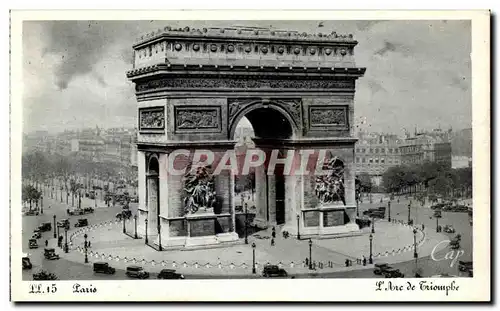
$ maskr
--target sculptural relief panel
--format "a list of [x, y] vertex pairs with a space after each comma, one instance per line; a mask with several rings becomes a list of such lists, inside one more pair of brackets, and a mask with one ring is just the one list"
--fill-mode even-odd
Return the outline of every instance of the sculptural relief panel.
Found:
[[139, 108], [139, 131], [144, 132], [163, 132], [165, 129], [165, 111], [164, 107], [150, 107], [146, 108]]
[[222, 132], [221, 112], [221, 108], [217, 106], [191, 107], [183, 107], [174, 107], [175, 123], [175, 132]]
[[344, 129], [348, 129], [348, 106], [309, 106], [309, 121], [310, 129], [328, 127], [332, 127]]

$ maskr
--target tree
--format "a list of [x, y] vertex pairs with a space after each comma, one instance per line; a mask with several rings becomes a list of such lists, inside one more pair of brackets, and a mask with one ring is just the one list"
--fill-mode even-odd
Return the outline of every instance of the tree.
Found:
[[362, 172], [358, 175], [360, 190], [363, 192], [371, 192], [372, 186], [371, 178], [369, 174], [366, 172]]
[[41, 199], [42, 195], [42, 193], [32, 186], [30, 185], [24, 185], [22, 189], [22, 201], [26, 203], [26, 202], [30, 204], [29, 205], [30, 211], [32, 208], [32, 203], [37, 201]]

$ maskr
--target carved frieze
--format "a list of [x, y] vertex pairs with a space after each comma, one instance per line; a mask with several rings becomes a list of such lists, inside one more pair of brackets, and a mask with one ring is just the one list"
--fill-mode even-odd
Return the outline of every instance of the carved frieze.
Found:
[[174, 107], [175, 111], [175, 132], [184, 131], [192, 131], [196, 132], [201, 131], [211, 131], [219, 132], [221, 129], [221, 118], [220, 107]]
[[317, 90], [322, 89], [350, 89], [354, 90], [354, 80], [344, 80], [344, 81], [320, 79], [295, 80], [291, 79], [258, 79], [212, 78], [191, 78], [178, 77], [172, 78], [157, 79], [144, 82], [137, 82], [136, 87], [137, 92], [149, 91], [159, 89], [170, 89], [174, 90], [179, 89], [264, 89], [291, 89], [304, 90], [313, 89]]
[[330, 107], [326, 106], [320, 107], [316, 107], [312, 106], [314, 107], [309, 107], [309, 114], [310, 126], [311, 128], [318, 127], [340, 127], [344, 128], [348, 126], [347, 106], [342, 106]]
[[150, 107], [146, 108], [139, 108], [139, 131], [163, 131], [165, 128], [165, 112], [164, 107]]

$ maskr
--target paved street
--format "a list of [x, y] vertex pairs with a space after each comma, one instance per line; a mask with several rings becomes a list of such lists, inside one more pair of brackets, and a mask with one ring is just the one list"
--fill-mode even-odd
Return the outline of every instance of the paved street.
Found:
[[[95, 224], [113, 220], [121, 208], [118, 206], [106, 208], [103, 202], [99, 202], [95, 213], [82, 216], [67, 217], [66, 210], [65, 195], [63, 194], [64, 203], [60, 203], [60, 196], [55, 200], [46, 195], [44, 199], [44, 214], [37, 216], [23, 216], [23, 252], [30, 254], [30, 258], [34, 265], [33, 270], [23, 270], [23, 279], [27, 280], [32, 278], [32, 273], [43, 269], [54, 273], [61, 279], [127, 279], [123, 270], [125, 265], [119, 264], [111, 264], [120, 270], [113, 276], [94, 274], [90, 266], [83, 264], [83, 254], [70, 254], [74, 256], [80, 256], [75, 260], [68, 260], [64, 258], [54, 261], [43, 260], [43, 252], [45, 240], [49, 240], [51, 245], [57, 243], [53, 239], [53, 231], [43, 233], [39, 243], [39, 249], [28, 249], [28, 241], [36, 227], [43, 222], [53, 222], [53, 214], [57, 220], [69, 217], [72, 229], [78, 218], [87, 218], [90, 224]], [[396, 256], [375, 258], [375, 262], [388, 262], [397, 268], [401, 269], [405, 275], [410, 276], [414, 274], [416, 264], [424, 276], [430, 276], [444, 273], [459, 275], [456, 262], [453, 266], [450, 260], [435, 261], [428, 256], [419, 258], [417, 264], [412, 258], [412, 251]], [[280, 261], [282, 253], [289, 253], [292, 248], [295, 253], [290, 257], [299, 262], [299, 258], [306, 258], [308, 254], [307, 242], [292, 239], [284, 240], [277, 239], [275, 248], [266, 247], [266, 252], [262, 251], [263, 245], [270, 242], [266, 239], [261, 238], [266, 236], [266, 232], [260, 232], [250, 238], [250, 245], [254, 240], [260, 250], [257, 254], [257, 262]], [[338, 270], [347, 270], [342, 266], [346, 258], [354, 259], [352, 252], [354, 244], [350, 247], [341, 244], [348, 240], [342, 239], [320, 240], [314, 242], [313, 251], [315, 258], [328, 258]], [[440, 220], [440, 225], [451, 224], [456, 228], [456, 233], [448, 235], [451, 237], [458, 233], [462, 235], [461, 247], [465, 252], [459, 260], [471, 260], [472, 254], [472, 236], [467, 213], [449, 213], [443, 212], [443, 216]], [[340, 271], [318, 270], [311, 273], [307, 268], [300, 269], [287, 267], [290, 275], [297, 278], [310, 277], [335, 278], [358, 277], [362, 278], [375, 277], [371, 268], [357, 266], [355, 270]], [[242, 262], [248, 263], [245, 269], [237, 269], [231, 274], [218, 273], [207, 275], [200, 275], [198, 271], [187, 269], [184, 273], [186, 277], [207, 278], [236, 278], [259, 277], [251, 275], [251, 255], [249, 245], [237, 245], [228, 249], [243, 258]], [[425, 232], [430, 236], [435, 235], [435, 220], [432, 216], [432, 210], [427, 207], [416, 206], [411, 208], [412, 217], [416, 223], [425, 225]], [[391, 206], [391, 214], [392, 218], [406, 221], [408, 200], [401, 199], [399, 204], [395, 199]], [[192, 251], [182, 252], [183, 259], [190, 262], [194, 258], [201, 258]], [[360, 204], [360, 214], [367, 208], [381, 206], [380, 200], [373, 204], [365, 203]], [[82, 207], [94, 206], [94, 201], [83, 198]], [[451, 250], [447, 248], [436, 253], [436, 258], [441, 258]], [[384, 231], [383, 222], [376, 224], [377, 232], [382, 236]], [[139, 255], [155, 251], [149, 248], [144, 248]], [[92, 250], [98, 248], [100, 242], [96, 240], [93, 244]], [[328, 247], [332, 243], [340, 243], [337, 248]], [[134, 214], [137, 207], [135, 203], [130, 206]], [[112, 233], [103, 240], [115, 239]], [[387, 244], [396, 243], [397, 239], [390, 243], [390, 236], [387, 236]], [[64, 256], [62, 249], [56, 248], [56, 252]], [[162, 267], [158, 266], [150, 272], [159, 271]], [[116, 250], [127, 250], [118, 245]], [[213, 249], [214, 253], [220, 252], [220, 249]], [[408, 238], [411, 244], [411, 234]], [[386, 206], [387, 202], [381, 203]], [[403, 261], [398, 263], [393, 261]]]

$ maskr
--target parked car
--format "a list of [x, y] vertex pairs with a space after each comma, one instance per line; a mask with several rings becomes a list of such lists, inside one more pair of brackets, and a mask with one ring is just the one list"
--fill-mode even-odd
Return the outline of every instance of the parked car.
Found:
[[445, 227], [444, 225], [443, 231], [447, 233], [455, 233], [455, 230], [452, 225], [446, 225]]
[[29, 210], [25, 212], [24, 215], [27, 216], [38, 216], [39, 214], [40, 213], [36, 210]]
[[23, 256], [22, 259], [22, 266], [23, 270], [30, 269], [32, 269], [32, 264], [28, 256]]
[[433, 217], [442, 217], [442, 213], [441, 210], [435, 210], [433, 214]]
[[116, 269], [110, 266], [109, 265], [108, 263], [104, 262], [97, 262], [93, 264], [93, 269], [94, 273], [114, 274], [115, 274], [116, 270]]
[[34, 232], [32, 236], [32, 239], [40, 239], [42, 236], [40, 232]]
[[31, 249], [35, 249], [39, 247], [36, 239], [30, 239], [29, 242], [29, 248]]
[[385, 278], [403, 278], [404, 276], [404, 274], [398, 269], [397, 269], [390, 267], [391, 268], [387, 268], [382, 274], [383, 274]]
[[356, 218], [355, 222], [359, 227], [361, 229], [367, 227], [369, 227], [371, 224], [371, 220], [368, 218]]
[[82, 219], [78, 219], [77, 224], [76, 222], [75, 227], [83, 227], [88, 226], [88, 219], [80, 218]]
[[138, 266], [128, 266], [126, 269], [126, 274], [128, 277], [135, 278], [144, 279], [149, 278], [149, 273], [145, 271], [142, 267]]
[[39, 231], [44, 232], [51, 231], [52, 229], [52, 223], [48, 222], [44, 223], [43, 223], [38, 227]]
[[181, 274], [175, 272], [177, 271], [169, 269], [164, 269], [162, 270], [161, 270], [157, 277], [159, 279], [184, 279], [184, 276]]
[[459, 263], [458, 267], [459, 271], [464, 272], [468, 271], [473, 269], [473, 262], [471, 261], [459, 261]]
[[62, 219], [58, 221], [57, 224], [58, 227], [69, 227], [70, 224], [68, 219]]
[[44, 251], [44, 255], [45, 259], [50, 260], [58, 260], [60, 258], [58, 254], [55, 253], [55, 249], [53, 248], [45, 248]]
[[460, 242], [457, 240], [451, 240], [449, 244], [450, 248], [452, 249], [456, 249], [460, 248]]
[[287, 277], [288, 275], [286, 271], [285, 270], [280, 268], [276, 265], [265, 265], [263, 269], [263, 276], [266, 277]]
[[387, 269], [391, 268], [393, 268], [386, 263], [376, 263], [374, 266], [374, 274], [378, 275], [382, 275]]

